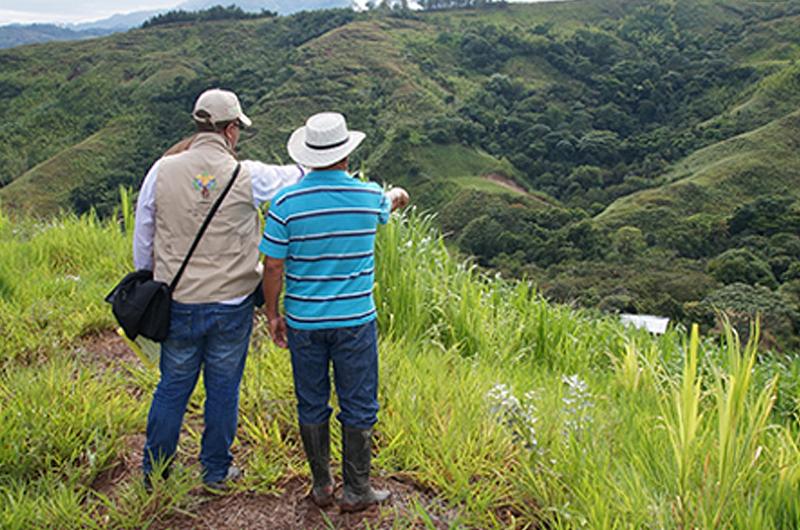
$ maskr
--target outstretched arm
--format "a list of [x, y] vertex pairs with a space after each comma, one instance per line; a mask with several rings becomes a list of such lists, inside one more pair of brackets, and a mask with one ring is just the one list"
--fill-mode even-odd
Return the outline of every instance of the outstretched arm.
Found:
[[256, 207], [273, 199], [276, 193], [285, 187], [296, 183], [304, 177], [307, 171], [302, 166], [296, 165], [280, 166], [274, 165], [270, 165], [257, 161], [246, 160], [242, 162], [242, 166], [248, 171], [251, 177], [253, 192], [253, 196]]

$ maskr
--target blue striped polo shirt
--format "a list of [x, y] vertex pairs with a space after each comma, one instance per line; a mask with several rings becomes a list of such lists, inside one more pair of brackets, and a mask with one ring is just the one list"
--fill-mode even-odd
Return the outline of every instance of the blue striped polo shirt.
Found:
[[377, 226], [388, 222], [392, 205], [378, 184], [361, 182], [342, 171], [313, 171], [297, 184], [285, 188], [274, 197], [269, 210], [265, 233], [259, 248], [268, 257], [285, 260], [286, 286], [284, 301], [287, 324], [294, 329], [327, 329], [362, 325], [376, 318], [376, 310], [373, 296], [374, 274], [374, 245]]

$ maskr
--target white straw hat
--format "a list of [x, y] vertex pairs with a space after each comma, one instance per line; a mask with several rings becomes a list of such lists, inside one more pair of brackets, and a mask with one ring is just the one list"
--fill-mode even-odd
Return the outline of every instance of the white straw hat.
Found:
[[366, 136], [362, 131], [348, 131], [347, 124], [344, 116], [338, 113], [320, 113], [309, 118], [305, 126], [298, 129], [291, 136], [287, 146], [290, 156], [298, 163], [309, 168], [319, 168], [331, 166], [344, 159], [354, 151], [362, 142]]
[[216, 124], [223, 122], [238, 120], [243, 127], [248, 127], [252, 125], [252, 121], [243, 112], [238, 97], [232, 92], [219, 89], [211, 89], [202, 93], [196, 101], [193, 113], [193, 117], [196, 121], [201, 123]]

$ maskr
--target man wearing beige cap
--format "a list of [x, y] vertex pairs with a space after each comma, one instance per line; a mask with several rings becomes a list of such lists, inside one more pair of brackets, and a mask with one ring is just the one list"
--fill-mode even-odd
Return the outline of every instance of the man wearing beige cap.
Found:
[[[161, 345], [160, 366], [161, 377], [149, 411], [143, 462], [145, 485], [150, 487], [154, 462], [161, 461], [168, 465], [175, 453], [186, 406], [202, 369], [206, 391], [205, 422], [200, 458], [205, 483], [218, 489], [241, 474], [232, 463], [230, 448], [237, 430], [239, 389], [252, 329], [255, 293], [261, 283], [263, 267], [259, 262], [258, 247], [260, 232], [257, 208], [284, 187], [298, 182], [305, 174], [301, 166], [272, 166], [253, 161], [237, 162], [236, 150], [241, 128], [251, 126], [251, 120], [243, 113], [237, 95], [228, 91], [213, 89], [205, 92], [198, 98], [192, 115], [197, 128], [197, 134], [156, 162], [146, 176], [138, 199], [134, 239], [134, 264], [137, 270], [151, 270], [155, 280], [169, 283], [178, 275], [179, 280], [173, 292], [169, 335]], [[228, 190], [181, 275], [180, 270], [201, 226], [223, 190]]]
[[[330, 363], [333, 367], [340, 412], [338, 419], [342, 426], [342, 468], [344, 492], [339, 504], [342, 511], [358, 511], [389, 498], [389, 491], [373, 490], [369, 483], [372, 429], [377, 420], [378, 352], [375, 303], [373, 297], [374, 271], [374, 241], [378, 225], [387, 223], [391, 211], [408, 203], [408, 194], [398, 187], [385, 194], [378, 184], [361, 182], [347, 174], [349, 156], [365, 138], [364, 133], [348, 130], [344, 116], [334, 113], [323, 113], [312, 117], [291, 136], [288, 146], [290, 156], [300, 164], [314, 169], [299, 183], [279, 192], [271, 204], [265, 233], [260, 249], [267, 256], [264, 283], [267, 316], [273, 340], [281, 347], [290, 347], [301, 436], [313, 477], [311, 499], [322, 508], [333, 503], [333, 482], [329, 468]], [[285, 319], [279, 314], [278, 301], [286, 272]]]

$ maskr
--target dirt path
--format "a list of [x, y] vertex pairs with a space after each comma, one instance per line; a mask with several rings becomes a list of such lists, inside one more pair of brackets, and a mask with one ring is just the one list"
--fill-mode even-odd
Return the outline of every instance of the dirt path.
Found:
[[496, 173], [485, 174], [483, 178], [509, 190], [523, 195], [527, 198], [549, 206], [557, 206], [549, 200], [538, 195], [531, 193], [512, 179], [504, 175]]
[[[358, 514], [341, 514], [336, 507], [320, 510], [308, 498], [308, 478], [286, 475], [278, 485], [281, 495], [269, 495], [239, 489], [227, 494], [211, 494], [200, 486], [191, 493], [194, 507], [190, 514], [180, 513], [171, 514], [150, 527], [157, 530], [176, 529], [246, 529], [297, 530], [330, 529], [450, 528], [457, 515], [457, 509], [447, 507], [438, 500], [435, 493], [402, 476], [387, 476], [373, 479], [375, 486], [390, 490], [393, 498], [385, 504]], [[113, 465], [98, 476], [92, 485], [92, 489], [112, 499], [121, 488], [141, 479], [140, 468], [145, 434], [138, 433], [125, 437], [123, 450]], [[73, 352], [105, 371], [124, 369], [122, 365], [139, 365], [140, 361], [114, 332], [107, 332], [82, 339]], [[334, 479], [339, 487], [336, 494], [341, 496], [341, 476]], [[420, 508], [427, 514], [428, 524], [425, 524]], [[201, 419], [187, 416], [186, 422], [194, 422]], [[184, 464], [191, 465], [191, 458]], [[179, 452], [179, 460], [185, 459]]]
[[533, 197], [527, 190], [517, 183], [512, 179], [506, 176], [495, 173], [485, 175], [485, 179], [495, 183], [505, 188], [515, 192], [520, 193], [524, 195], [529, 197]]

